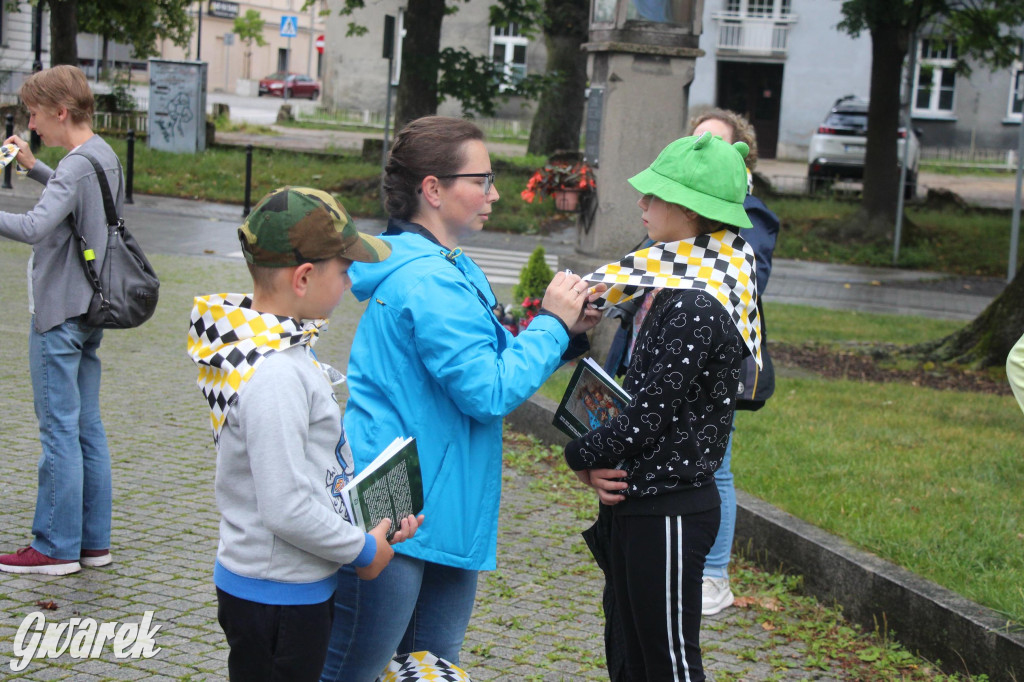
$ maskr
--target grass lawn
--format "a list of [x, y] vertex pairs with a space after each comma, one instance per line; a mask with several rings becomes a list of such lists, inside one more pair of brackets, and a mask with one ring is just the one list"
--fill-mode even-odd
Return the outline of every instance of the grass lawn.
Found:
[[[919, 206], [908, 206], [900, 250], [899, 267], [946, 272], [962, 275], [1005, 276], [1010, 240], [1011, 216], [1009, 212], [940, 210]], [[892, 245], [880, 246], [860, 241], [838, 242], [830, 236], [829, 223], [852, 216], [858, 208], [858, 203], [831, 199], [807, 199], [775, 197], [768, 202], [769, 206], [780, 218], [782, 226], [774, 257], [816, 261], [881, 266], [892, 265]], [[1018, 253], [1018, 262], [1024, 262], [1024, 242]]]
[[[818, 378], [779, 367], [775, 394], [760, 412], [738, 412], [732, 464], [740, 488], [780, 508], [1001, 613], [1018, 625], [1024, 624], [1024, 460], [1020, 457], [1024, 418], [1013, 397], [927, 389], [904, 383], [876, 383]], [[780, 304], [765, 305], [774, 343], [834, 345], [850, 342], [915, 343], [954, 332], [959, 323], [911, 317], [844, 312]], [[563, 368], [541, 390], [543, 395], [558, 401], [567, 383], [572, 368]]]

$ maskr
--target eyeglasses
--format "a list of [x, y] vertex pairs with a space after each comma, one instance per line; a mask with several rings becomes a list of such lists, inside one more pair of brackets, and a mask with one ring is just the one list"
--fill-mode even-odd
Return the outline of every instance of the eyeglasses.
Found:
[[434, 176], [439, 179], [468, 178], [478, 177], [484, 179], [483, 186], [483, 193], [487, 195], [494, 183], [495, 177], [495, 172], [488, 172], [486, 173], [475, 173], [455, 174]]

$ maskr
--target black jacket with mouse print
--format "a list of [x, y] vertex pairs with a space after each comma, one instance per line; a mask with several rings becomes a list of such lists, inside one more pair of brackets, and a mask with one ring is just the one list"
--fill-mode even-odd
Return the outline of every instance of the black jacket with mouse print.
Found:
[[614, 506], [615, 513], [656, 515], [693, 513], [708, 510], [721, 503], [712, 475], [722, 462], [730, 433], [742, 357], [746, 351], [744, 342], [724, 306], [713, 295], [697, 289], [663, 289], [658, 293], [642, 325], [622, 387], [633, 397], [629, 406], [611, 422], [570, 442], [565, 449], [566, 460], [571, 469], [620, 468], [627, 471], [626, 500]]

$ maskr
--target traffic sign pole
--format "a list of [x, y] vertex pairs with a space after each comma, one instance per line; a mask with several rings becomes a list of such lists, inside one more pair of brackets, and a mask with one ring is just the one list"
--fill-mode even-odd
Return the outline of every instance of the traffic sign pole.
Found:
[[291, 39], [297, 36], [297, 28], [298, 20], [297, 16], [281, 16], [280, 35], [287, 38], [285, 76], [283, 86], [282, 97], [286, 102], [288, 98], [288, 75], [290, 71], [291, 55]]
[[290, 71], [291, 51], [291, 39], [290, 35], [287, 39], [286, 48], [286, 65], [282, 96], [284, 101], [287, 102], [289, 93], [288, 84]]

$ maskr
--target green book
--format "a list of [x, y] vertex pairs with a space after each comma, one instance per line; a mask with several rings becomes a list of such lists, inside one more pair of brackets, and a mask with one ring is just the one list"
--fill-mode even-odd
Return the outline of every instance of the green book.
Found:
[[608, 424], [630, 404], [631, 396], [591, 358], [587, 357], [578, 363], [554, 416], [553, 425], [571, 438], [579, 438], [597, 426]]
[[415, 439], [410, 437], [396, 439], [342, 489], [341, 496], [352, 522], [365, 532], [372, 530], [383, 518], [391, 518], [392, 525], [388, 535], [389, 541], [398, 529], [398, 522], [410, 514], [419, 514], [423, 508], [423, 494], [422, 479]]

